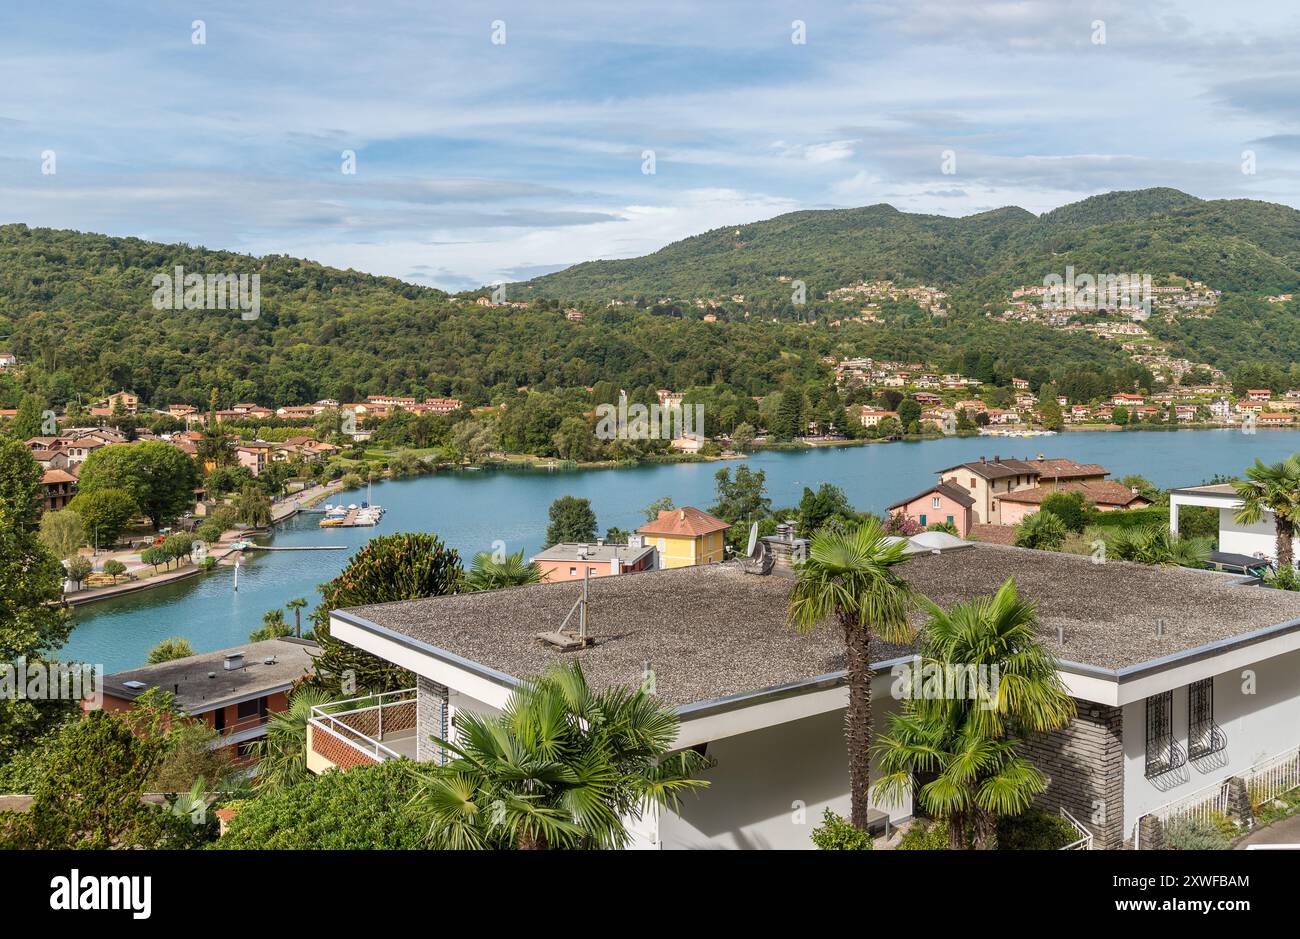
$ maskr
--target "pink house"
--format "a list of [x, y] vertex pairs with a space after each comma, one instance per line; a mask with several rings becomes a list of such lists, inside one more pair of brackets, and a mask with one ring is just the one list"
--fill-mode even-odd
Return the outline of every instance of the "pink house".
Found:
[[924, 528], [932, 524], [950, 522], [954, 524], [958, 537], [965, 538], [973, 522], [972, 507], [975, 503], [974, 498], [960, 486], [949, 482], [941, 482], [914, 496], [887, 507], [890, 513], [900, 513], [914, 520]]

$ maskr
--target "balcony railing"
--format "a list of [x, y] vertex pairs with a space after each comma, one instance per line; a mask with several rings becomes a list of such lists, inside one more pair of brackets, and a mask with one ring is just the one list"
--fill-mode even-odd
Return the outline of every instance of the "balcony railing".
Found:
[[345, 768], [360, 763], [377, 763], [392, 759], [415, 757], [416, 688], [409, 688], [391, 692], [354, 698], [313, 707], [310, 718], [313, 751], [331, 764]]

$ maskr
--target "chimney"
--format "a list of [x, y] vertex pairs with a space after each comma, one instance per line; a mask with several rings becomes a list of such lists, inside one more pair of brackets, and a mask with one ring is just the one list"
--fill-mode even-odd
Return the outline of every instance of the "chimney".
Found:
[[985, 456], [981, 455], [980, 458], [980, 463], [985, 465], [986, 461], [986, 460]]
[[640, 549], [644, 547], [644, 540], [641, 534], [634, 533], [628, 536], [628, 548], [635, 550]]

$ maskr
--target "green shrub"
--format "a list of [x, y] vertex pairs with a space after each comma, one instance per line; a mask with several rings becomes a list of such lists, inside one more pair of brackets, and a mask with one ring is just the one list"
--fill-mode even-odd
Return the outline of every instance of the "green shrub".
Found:
[[1223, 850], [1230, 847], [1232, 836], [1225, 832], [1221, 826], [1213, 821], [1185, 819], [1170, 824], [1165, 828], [1164, 835], [1166, 847], [1175, 850]]
[[1081, 492], [1052, 492], [1043, 498], [1040, 511], [1056, 515], [1070, 532], [1082, 532], [1085, 526], [1086, 510], [1084, 498]]
[[424, 847], [424, 826], [407, 813], [407, 805], [419, 784], [406, 761], [394, 760], [371, 766], [359, 766], [345, 771], [333, 770], [284, 788], [261, 790], [255, 798], [239, 806], [240, 811], [230, 823], [227, 833], [213, 846], [219, 849], [279, 850], [333, 849], [338, 850], [375, 849], [411, 849]]
[[1020, 815], [999, 818], [997, 830], [998, 848], [1002, 850], [1058, 850], [1079, 839], [1079, 835], [1071, 823], [1061, 816], [1039, 808], [1031, 808]]
[[872, 850], [873, 840], [869, 834], [853, 826], [849, 821], [833, 812], [829, 808], [824, 811], [822, 823], [812, 831], [811, 838], [816, 847], [822, 850]]
[[933, 821], [916, 819], [904, 834], [897, 845], [897, 850], [949, 850], [948, 834], [946, 824], [941, 821]]

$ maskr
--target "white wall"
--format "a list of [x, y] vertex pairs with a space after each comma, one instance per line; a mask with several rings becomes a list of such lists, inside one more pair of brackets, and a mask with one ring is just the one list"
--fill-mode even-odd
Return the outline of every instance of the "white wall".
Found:
[[[680, 814], [663, 813], [659, 820], [659, 840], [662, 848], [777, 849], [812, 848], [810, 833], [819, 824], [825, 807], [847, 817], [849, 810], [847, 755], [844, 739], [844, 713], [841, 709], [710, 742], [706, 754], [718, 764], [703, 775], [712, 785], [697, 795], [685, 796]], [[896, 703], [888, 694], [890, 674], [876, 677], [873, 705], [875, 732], [879, 735]], [[911, 816], [910, 799], [903, 805], [888, 808], [891, 818], [897, 820]], [[802, 822], [796, 822], [793, 803], [803, 802]]]
[[[1235, 509], [1221, 508], [1219, 512], [1219, 550], [1253, 556], [1261, 555], [1276, 560], [1276, 541], [1273, 514], [1267, 512], [1261, 521], [1250, 525], [1235, 522]], [[1300, 539], [1293, 539], [1293, 552], [1300, 557]]]
[[[1190, 761], [1176, 772], [1176, 783], [1162, 790], [1145, 777], [1145, 701], [1138, 701], [1123, 706], [1124, 780], [1124, 821], [1126, 837], [1131, 837], [1134, 823], [1144, 814], [1243, 771], [1262, 760], [1300, 745], [1300, 650], [1266, 659], [1244, 671], [1235, 671], [1215, 676], [1215, 720], [1226, 735], [1226, 750], [1200, 761]], [[1188, 726], [1188, 688], [1184, 686], [1173, 691], [1173, 731], [1175, 739], [1186, 753]], [[1253, 672], [1253, 695], [1248, 682], [1249, 672]]]

